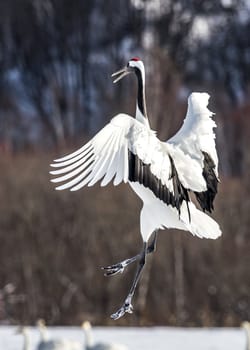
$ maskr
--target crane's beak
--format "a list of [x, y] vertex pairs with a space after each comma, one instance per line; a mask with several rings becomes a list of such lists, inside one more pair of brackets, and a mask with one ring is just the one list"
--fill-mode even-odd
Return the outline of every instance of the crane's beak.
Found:
[[118, 71], [112, 74], [111, 77], [116, 77], [113, 81], [113, 83], [115, 83], [122, 79], [124, 77], [132, 72], [131, 68], [126, 66], [127, 67], [125, 67]]

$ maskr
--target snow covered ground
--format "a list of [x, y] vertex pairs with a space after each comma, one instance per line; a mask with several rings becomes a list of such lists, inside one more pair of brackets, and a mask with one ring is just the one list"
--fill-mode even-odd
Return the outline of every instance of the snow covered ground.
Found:
[[[95, 341], [113, 342], [126, 344], [130, 350], [179, 350], [183, 349], [188, 350], [246, 350], [246, 340], [245, 333], [242, 329], [230, 328], [205, 328], [201, 329], [197, 328], [179, 328], [161, 327], [145, 328], [95, 327], [93, 330]], [[23, 350], [23, 340], [21, 335], [15, 335], [16, 327], [0, 326], [0, 350]], [[83, 332], [80, 328], [74, 327], [50, 327], [49, 331], [51, 338], [68, 338], [79, 341], [83, 344], [84, 340]], [[30, 326], [31, 344], [31, 349], [34, 350], [39, 339], [39, 335], [36, 328]]]

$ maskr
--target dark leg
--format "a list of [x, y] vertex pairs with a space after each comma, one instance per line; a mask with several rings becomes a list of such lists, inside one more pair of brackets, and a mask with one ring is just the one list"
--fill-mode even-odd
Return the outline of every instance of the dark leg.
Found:
[[[138, 260], [141, 258], [141, 254], [137, 254], [137, 255], [131, 258], [123, 260], [123, 261], [113, 265], [101, 268], [106, 271], [104, 275], [107, 276], [114, 275], [118, 273], [122, 273], [124, 271], [125, 267], [137, 260]], [[153, 234], [153, 238], [151, 243], [147, 248], [146, 254], [149, 254], [155, 251], [156, 249], [156, 245], [158, 230], [155, 230]]]
[[111, 315], [112, 319], [116, 320], [123, 316], [126, 312], [131, 313], [133, 312], [133, 308], [131, 303], [136, 287], [145, 264], [145, 260], [147, 252], [147, 243], [144, 243], [142, 252], [140, 255], [140, 259], [133, 282], [129, 292], [122, 306], [118, 311]]

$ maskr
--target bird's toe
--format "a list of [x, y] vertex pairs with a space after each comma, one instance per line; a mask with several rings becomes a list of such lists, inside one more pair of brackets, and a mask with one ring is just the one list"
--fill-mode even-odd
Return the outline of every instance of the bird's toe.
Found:
[[105, 271], [104, 275], [107, 276], [109, 276], [114, 275], [118, 273], [122, 273], [124, 270], [124, 266], [120, 263], [118, 264], [117, 264], [105, 267], [102, 267], [103, 271], [104, 269]]
[[122, 317], [126, 313], [133, 313], [133, 307], [131, 303], [124, 303], [124, 305], [116, 312], [111, 315], [111, 318], [115, 320], [116, 320]]

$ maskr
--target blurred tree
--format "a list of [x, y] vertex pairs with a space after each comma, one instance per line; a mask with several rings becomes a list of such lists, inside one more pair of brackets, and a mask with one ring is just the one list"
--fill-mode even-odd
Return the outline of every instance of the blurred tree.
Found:
[[[71, 5], [67, 1], [49, 0], [44, 1], [36, 0], [25, 0], [21, 2], [13, 0], [4, 6], [5, 19], [0, 23], [1, 28], [3, 51], [7, 54], [1, 65], [0, 70], [6, 68], [11, 72], [16, 69], [18, 73], [16, 83], [21, 85], [25, 93], [25, 99], [35, 113], [50, 137], [50, 142], [58, 144], [64, 144], [65, 140], [71, 139], [84, 131], [88, 134], [101, 113], [105, 111], [105, 99], [103, 103], [103, 110], [96, 107], [99, 93], [106, 90], [103, 81], [103, 69], [109, 70], [112, 63], [112, 57], [123, 56], [128, 46], [122, 48], [122, 44], [129, 45], [129, 37], [135, 36], [139, 18], [137, 18], [130, 3], [119, 1], [115, 2], [89, 1], [76, 0]], [[92, 115], [97, 115], [92, 122]]]
[[[134, 104], [133, 95], [128, 87], [129, 79], [121, 84], [118, 89], [111, 89], [111, 79], [107, 79], [108, 75], [133, 55], [142, 53], [147, 64], [148, 80], [148, 97], [152, 104], [149, 108], [153, 123], [165, 139], [176, 131], [180, 124], [185, 110], [186, 96], [184, 102], [180, 100], [180, 90], [201, 89], [216, 91], [213, 97], [217, 110], [221, 115], [222, 141], [220, 146], [223, 155], [222, 170], [228, 174], [239, 174], [244, 167], [244, 152], [234, 132], [234, 122], [228, 114], [230, 103], [242, 104], [248, 98], [249, 72], [249, 37], [241, 33], [247, 33], [249, 28], [249, 9], [245, 0], [200, 1], [196, 0], [159, 1], [145, 0], [118, 1], [104, 0], [85, 1], [77, 0], [70, 4], [66, 1], [52, 0], [13, 0], [0, 2], [0, 81], [1, 89], [0, 94], [2, 117], [7, 115], [11, 122], [2, 121], [1, 138], [7, 138], [18, 146], [33, 142], [48, 146], [64, 144], [70, 141], [75, 141], [78, 136], [96, 131], [113, 113], [127, 109], [132, 110]], [[235, 168], [235, 158], [241, 156], [241, 165]], [[169, 118], [165, 119], [162, 110], [163, 105]], [[11, 137], [2, 134], [10, 133], [10, 128], [14, 130]], [[237, 128], [242, 131], [242, 123]]]

